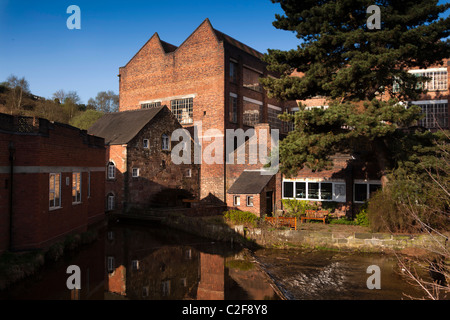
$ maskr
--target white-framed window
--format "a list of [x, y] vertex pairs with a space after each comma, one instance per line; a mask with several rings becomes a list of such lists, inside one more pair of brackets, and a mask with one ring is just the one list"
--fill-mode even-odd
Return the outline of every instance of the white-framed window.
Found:
[[428, 129], [440, 128], [445, 129], [449, 128], [448, 118], [449, 120], [448, 104], [448, 100], [423, 100], [421, 101], [413, 101], [408, 104], [412, 105], [416, 105], [421, 107], [423, 116], [425, 116], [419, 121], [419, 125]]
[[143, 139], [143, 148], [145, 149], [149, 149], [149, 139]]
[[61, 173], [50, 173], [49, 176], [49, 209], [53, 209], [60, 208], [61, 206]]
[[81, 173], [79, 172], [75, 172], [73, 173], [72, 174], [72, 203], [80, 203], [81, 201]]
[[111, 273], [115, 271], [115, 258], [112, 256], [108, 256], [107, 259], [107, 270], [110, 274]]
[[354, 183], [354, 202], [359, 203], [363, 203], [369, 199], [371, 194], [375, 192], [380, 189], [381, 189], [382, 185], [381, 186], [381, 181], [366, 181], [356, 180]]
[[433, 68], [429, 69], [425, 69], [413, 70], [407, 71], [419, 77], [426, 77], [430, 80], [418, 84], [418, 87], [423, 87], [423, 89], [430, 91], [448, 90], [448, 76], [446, 68]]
[[282, 108], [268, 104], [268, 122], [271, 126], [271, 128], [281, 130], [283, 126], [283, 124], [282, 120], [277, 117], [282, 114]]
[[154, 101], [156, 102], [142, 103], [141, 104], [141, 108], [144, 109], [149, 109], [154, 108], [161, 107], [161, 101]]
[[171, 103], [171, 109], [172, 113], [176, 116], [177, 120], [182, 124], [188, 124], [193, 123], [193, 98], [183, 98], [185, 99], [180, 99], [172, 100]]
[[247, 207], [253, 207], [253, 196], [247, 196], [246, 203], [247, 203]]
[[238, 99], [236, 94], [230, 93], [230, 98], [229, 96], [230, 102], [229, 109], [230, 107], [229, 114], [229, 121], [233, 123], [237, 123], [238, 121]]
[[192, 177], [192, 169], [187, 169], [185, 175], [187, 177]]
[[233, 198], [233, 205], [236, 206], [240, 206], [240, 196], [238, 195], [234, 195]]
[[140, 269], [139, 260], [132, 260], [131, 262], [132, 270], [136, 271]]
[[107, 178], [110, 179], [115, 179], [116, 169], [115, 163], [111, 161], [110, 161], [107, 166]]
[[170, 150], [170, 140], [168, 135], [167, 134], [163, 134], [161, 139], [162, 143], [162, 150], [166, 151]]
[[114, 210], [115, 208], [115, 195], [111, 193], [109, 193], [107, 197], [107, 210], [110, 211]]
[[132, 177], [135, 178], [139, 177], [139, 168], [132, 168]]
[[170, 280], [166, 280], [161, 282], [161, 290], [162, 296], [169, 296], [170, 294]]
[[284, 179], [282, 187], [282, 194], [283, 198], [288, 199], [308, 200], [315, 201], [327, 201], [346, 202], [346, 186], [344, 181], [316, 181], [294, 180]]

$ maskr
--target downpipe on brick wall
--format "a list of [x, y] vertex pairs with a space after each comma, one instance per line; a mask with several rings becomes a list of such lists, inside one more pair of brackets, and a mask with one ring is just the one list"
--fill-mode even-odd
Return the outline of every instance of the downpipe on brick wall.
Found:
[[10, 168], [10, 184], [9, 205], [9, 251], [12, 252], [13, 250], [13, 191], [14, 169], [14, 159], [15, 149], [14, 142], [10, 140], [8, 148], [9, 152]]

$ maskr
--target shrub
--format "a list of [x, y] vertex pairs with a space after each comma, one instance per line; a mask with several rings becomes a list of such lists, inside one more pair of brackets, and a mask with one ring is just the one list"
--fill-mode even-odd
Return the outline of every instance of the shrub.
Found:
[[229, 211], [224, 212], [224, 217], [229, 221], [234, 224], [243, 224], [247, 226], [256, 226], [258, 218], [256, 215], [248, 211], [231, 210], [227, 210]]
[[283, 208], [285, 209], [285, 216], [290, 217], [298, 217], [302, 215], [304, 215], [306, 210], [317, 210], [319, 209], [319, 205], [315, 202], [310, 202], [305, 200], [287, 199], [282, 199]]

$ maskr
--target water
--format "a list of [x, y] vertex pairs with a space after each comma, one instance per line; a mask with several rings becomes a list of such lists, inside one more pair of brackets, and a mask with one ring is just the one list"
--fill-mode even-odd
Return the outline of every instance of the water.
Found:
[[[18, 283], [0, 294], [0, 299], [21, 300], [66, 300], [77, 298], [84, 300], [179, 300], [183, 299], [216, 300], [278, 300], [279, 298], [266, 275], [254, 264], [250, 262], [245, 250], [230, 244], [216, 243], [206, 239], [163, 227], [156, 223], [139, 224], [133, 223], [112, 223], [101, 233], [98, 241], [74, 254], [67, 256], [62, 260], [47, 266], [35, 276]], [[67, 290], [66, 282], [70, 274], [65, 273], [69, 265], [78, 265], [81, 270], [81, 292]]]
[[[409, 299], [406, 295], [422, 297], [422, 293], [407, 283], [398, 268], [395, 257], [378, 254], [347, 253], [307, 250], [287, 250], [261, 249], [250, 255], [241, 247], [220, 243], [161, 226], [157, 223], [138, 224], [121, 223], [111, 223], [100, 234], [99, 240], [75, 253], [67, 255], [59, 261], [45, 266], [37, 275], [20, 282], [0, 294], [1, 300], [67, 300], [71, 299], [94, 300], [179, 300], [183, 299], [214, 300], [276, 300], [281, 298], [276, 292], [282, 292], [287, 299], [329, 300], [380, 299], [388, 300]], [[65, 283], [69, 276], [65, 271], [69, 265], [78, 265], [81, 270], [81, 290], [77, 292], [68, 290]], [[366, 272], [369, 265], [378, 265], [381, 270], [381, 289], [368, 290], [366, 281], [369, 276]], [[275, 288], [271, 279], [277, 284]]]
[[[278, 250], [264, 249], [256, 252], [258, 259], [265, 269], [277, 283], [281, 290], [288, 299], [301, 300], [398, 300], [403, 299], [407, 300], [424, 297], [424, 293], [406, 281], [406, 277], [398, 266], [398, 262], [396, 256], [373, 253], [361, 253], [339, 252], [316, 250]], [[373, 265], [380, 267], [380, 289], [368, 289], [367, 280], [373, 273], [367, 273], [367, 268]]]

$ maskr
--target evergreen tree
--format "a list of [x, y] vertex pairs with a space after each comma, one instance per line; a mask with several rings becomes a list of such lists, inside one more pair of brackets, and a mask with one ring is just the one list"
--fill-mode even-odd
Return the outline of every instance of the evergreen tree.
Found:
[[[401, 141], [404, 146], [424, 141], [416, 137], [417, 132], [403, 129], [414, 124], [420, 117], [420, 109], [416, 107], [407, 108], [398, 101], [415, 100], [425, 91], [417, 84], [428, 79], [406, 72], [413, 67], [424, 68], [441, 63], [444, 58], [450, 57], [450, 42], [446, 39], [450, 34], [450, 19], [438, 17], [449, 8], [450, 4], [437, 5], [437, 0], [403, 1], [343, 0], [326, 0], [322, 1], [272, 0], [273, 4], [279, 2], [286, 15], [276, 15], [275, 28], [294, 32], [301, 41], [297, 49], [286, 51], [269, 49], [265, 58], [269, 69], [282, 75], [277, 79], [271, 77], [260, 79], [269, 96], [289, 100], [304, 100], [317, 96], [325, 96], [330, 99], [329, 108], [307, 110], [300, 104], [300, 111], [295, 116], [284, 115], [283, 120], [295, 121], [295, 129], [280, 145], [281, 171], [289, 175], [305, 165], [318, 171], [331, 165], [330, 156], [338, 152], [355, 152], [358, 148], [371, 149], [376, 156], [385, 182], [388, 170], [398, 166], [400, 160], [405, 161], [405, 157], [411, 160], [413, 148], [402, 150], [395, 149], [396, 142]], [[372, 13], [367, 13], [367, 8], [373, 4], [378, 5], [381, 13], [381, 29], [368, 29], [367, 22]], [[391, 97], [390, 101], [380, 101], [381, 95]], [[394, 93], [393, 82], [400, 84]], [[291, 76], [295, 72], [300, 72], [301, 77]], [[427, 144], [436, 138], [428, 136]]]

